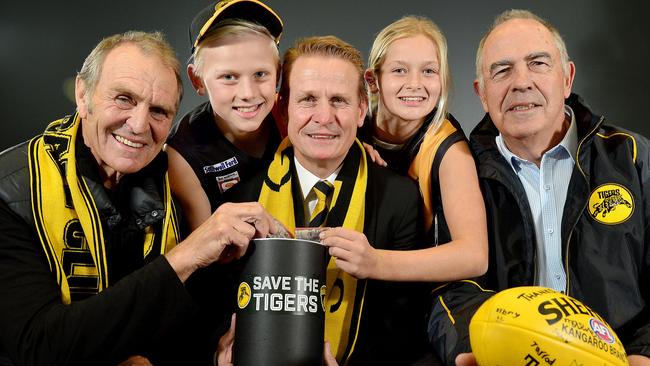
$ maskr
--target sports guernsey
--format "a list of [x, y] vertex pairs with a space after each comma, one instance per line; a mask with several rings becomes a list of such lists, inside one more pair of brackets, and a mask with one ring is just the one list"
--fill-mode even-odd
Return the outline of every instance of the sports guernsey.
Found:
[[253, 157], [242, 151], [226, 139], [215, 123], [213, 110], [208, 101], [195, 108], [183, 117], [175, 126], [168, 139], [168, 145], [174, 148], [190, 165], [200, 182], [210, 202], [212, 212], [223, 202], [223, 193], [236, 184], [251, 177], [271, 160], [274, 152], [280, 141], [279, 133], [271, 113], [267, 116], [263, 123], [272, 126], [264, 154], [261, 158]]
[[423, 201], [424, 227], [427, 233], [427, 242], [434, 245], [450, 242], [451, 238], [444, 216], [439, 181], [439, 170], [442, 159], [451, 146], [460, 141], [467, 141], [459, 123], [449, 114], [434, 134], [426, 133], [435, 113], [435, 109], [425, 118], [425, 122], [408, 141], [400, 145], [392, 145], [381, 141], [373, 136], [374, 123], [368, 116], [358, 136], [361, 140], [373, 146], [387, 163], [389, 168], [402, 175], [407, 175], [417, 181]]

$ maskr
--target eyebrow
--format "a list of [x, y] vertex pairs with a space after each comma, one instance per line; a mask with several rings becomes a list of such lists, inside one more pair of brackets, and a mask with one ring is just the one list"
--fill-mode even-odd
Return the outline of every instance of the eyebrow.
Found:
[[[112, 89], [116, 95], [127, 95], [135, 100], [139, 103], [144, 100], [142, 96], [133, 92], [133, 90], [127, 86], [119, 84]], [[162, 110], [171, 115], [175, 115], [177, 112], [177, 106], [172, 105], [168, 105], [157, 103], [155, 104], [150, 104], [148, 108], [157, 108]]]
[[164, 105], [160, 104], [151, 104], [150, 107], [150, 109], [156, 109], [156, 108], [161, 110], [168, 114], [171, 117], [173, 117], [177, 112], [176, 108], [174, 107]]
[[[438, 66], [439, 64], [437, 60], [432, 59], [430, 60], [426, 60], [423, 62], [419, 63], [418, 67], [419, 66], [426, 65], [433, 65]], [[386, 64], [389, 64], [396, 63], [396, 64], [408, 66], [409, 64], [408, 62], [400, 60], [391, 60], [391, 61]]]
[[538, 52], [535, 52], [528, 55], [524, 58], [527, 62], [528, 61], [536, 59], [543, 58], [551, 59], [551, 55], [548, 52], [542, 51]]
[[335, 93], [329, 96], [329, 98], [330, 100], [335, 99], [340, 99], [344, 100], [349, 101], [351, 100], [351, 96], [346, 93]]
[[[551, 59], [551, 55], [548, 52], [542, 51], [538, 52], [534, 52], [527, 55], [524, 58], [525, 61], [529, 61], [541, 58]], [[496, 69], [500, 67], [508, 66], [512, 66], [513, 62], [508, 60], [502, 60], [495, 62], [490, 65], [490, 73], [491, 73]]]
[[490, 65], [490, 74], [492, 74], [494, 70], [500, 67], [509, 66], [510, 66], [514, 63], [513, 62], [506, 60], [502, 60], [495, 62]]
[[310, 90], [296, 90], [294, 91], [293, 92], [293, 96], [297, 98], [302, 98], [306, 96], [315, 96], [314, 92]]

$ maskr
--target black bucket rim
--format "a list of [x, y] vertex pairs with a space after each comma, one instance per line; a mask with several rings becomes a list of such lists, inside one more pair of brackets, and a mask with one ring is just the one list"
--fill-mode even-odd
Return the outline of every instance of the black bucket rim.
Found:
[[298, 242], [302, 242], [319, 245], [320, 246], [325, 246], [321, 243], [322, 242], [305, 239], [287, 238], [255, 238], [250, 241], [277, 241]]

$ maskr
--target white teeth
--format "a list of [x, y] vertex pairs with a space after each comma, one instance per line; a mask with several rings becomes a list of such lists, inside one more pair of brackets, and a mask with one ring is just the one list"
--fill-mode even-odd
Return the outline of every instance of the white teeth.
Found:
[[141, 148], [139, 147], [145, 146], [143, 144], [134, 142], [127, 139], [123, 137], [118, 135], [114, 135], [116, 140], [125, 145], [136, 148]]
[[535, 107], [535, 105], [531, 103], [532, 104], [525, 105], [521, 105], [513, 107], [512, 110], [517, 111], [522, 111], [531, 109]]
[[424, 97], [400, 97], [401, 100], [409, 102], [421, 101], [424, 100]]
[[337, 136], [329, 135], [325, 135], [313, 134], [309, 134], [310, 137], [316, 139], [333, 139]]
[[243, 113], [252, 112], [258, 109], [259, 105], [253, 105], [255, 106], [245, 107], [235, 107], [237, 110]]

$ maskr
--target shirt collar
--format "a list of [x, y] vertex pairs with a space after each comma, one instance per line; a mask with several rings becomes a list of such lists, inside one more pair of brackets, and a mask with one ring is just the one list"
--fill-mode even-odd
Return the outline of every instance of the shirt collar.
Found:
[[[568, 129], [560, 143], [548, 151], [544, 155], [550, 152], [556, 151], [559, 147], [565, 149], [574, 161], [577, 150], [577, 130], [574, 113], [568, 105], [565, 105], [565, 113], [570, 119], [570, 124]], [[527, 160], [521, 158], [512, 153], [507, 147], [502, 137], [501, 133], [494, 138], [498, 149], [501, 154], [516, 172], [519, 170], [519, 164], [522, 162], [527, 162]]]
[[572, 110], [568, 105], [565, 105], [565, 112], [570, 118], [570, 125], [568, 130], [563, 139], [559, 144], [560, 146], [564, 147], [571, 157], [575, 160], [575, 155], [577, 152], [578, 139], [577, 136], [577, 129], [574, 112]]
[[[302, 191], [303, 199], [306, 199], [312, 188], [317, 182], [322, 179], [312, 173], [303, 166], [300, 163], [294, 155], [294, 161], [297, 175], [299, 180], [300, 186]], [[334, 185], [334, 181], [336, 178], [342, 166], [339, 166], [332, 174], [325, 179]]]

